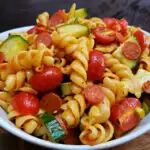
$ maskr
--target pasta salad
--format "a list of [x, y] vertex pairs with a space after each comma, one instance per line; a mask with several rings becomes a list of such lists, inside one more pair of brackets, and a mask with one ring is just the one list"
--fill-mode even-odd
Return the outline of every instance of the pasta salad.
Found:
[[36, 20], [36, 25], [26, 32], [16, 33], [10, 33], [7, 39], [0, 42], [0, 105], [7, 113], [9, 118], [17, 127], [34, 136], [53, 142], [68, 144], [79, 144], [96, 145], [120, 137], [137, 126], [140, 121], [149, 112], [150, 102], [150, 37], [146, 36], [142, 30], [138, 27], [132, 26], [128, 26], [128, 21], [124, 18], [120, 19], [108, 17], [102, 18], [95, 17], [87, 18], [88, 13], [85, 8], [76, 9], [76, 4], [73, 4], [68, 12], [65, 10], [59, 10], [52, 14], [45, 12], [39, 14]]

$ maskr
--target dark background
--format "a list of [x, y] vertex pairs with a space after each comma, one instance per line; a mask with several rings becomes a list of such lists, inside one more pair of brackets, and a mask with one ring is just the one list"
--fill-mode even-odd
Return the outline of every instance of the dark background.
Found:
[[77, 3], [78, 7], [84, 7], [88, 8], [90, 16], [97, 16], [102, 17], [107, 16], [111, 16], [120, 18], [125, 17], [129, 22], [129, 24], [131, 24], [139, 26], [148, 31], [150, 31], [150, 0], [73, 0], [22, 0], [0, 0], [0, 31], [2, 31], [13, 28], [27, 25], [31, 25], [35, 23], [35, 19], [37, 15], [41, 12], [46, 10], [47, 11], [51, 13], [56, 11], [58, 9], [62, 8], [69, 9], [69, 8], [73, 2]]

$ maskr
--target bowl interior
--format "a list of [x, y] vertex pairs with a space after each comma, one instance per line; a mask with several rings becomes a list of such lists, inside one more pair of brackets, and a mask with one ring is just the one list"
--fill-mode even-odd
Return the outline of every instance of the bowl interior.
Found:
[[[127, 142], [143, 134], [149, 130], [150, 130], [150, 113], [140, 122], [138, 126], [127, 134], [117, 139], [112, 140], [105, 143], [99, 144], [94, 146], [82, 145], [68, 145], [51, 143], [51, 142], [43, 140], [28, 134], [21, 130], [15, 127], [15, 126], [12, 122], [8, 120], [6, 112], [1, 108], [0, 109], [0, 127], [4, 128], [4, 129], [13, 134], [29, 142], [45, 147], [49, 148], [62, 149], [66, 149], [64, 150], [70, 149], [79, 150], [96, 149], [104, 149], [113, 147]], [[0, 34], [0, 40], [5, 39], [8, 35], [8, 33], [13, 32], [22, 32], [27, 30], [33, 26], [28, 26], [30, 27], [24, 27], [11, 30], [4, 32]], [[149, 33], [145, 32], [145, 34], [150, 35]]]

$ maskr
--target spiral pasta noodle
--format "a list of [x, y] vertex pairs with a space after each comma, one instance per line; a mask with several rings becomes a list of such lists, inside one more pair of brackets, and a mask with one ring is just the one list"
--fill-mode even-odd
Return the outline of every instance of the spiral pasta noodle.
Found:
[[33, 134], [37, 136], [44, 136], [42, 135], [46, 134], [46, 130], [43, 126], [38, 117], [30, 115], [21, 115], [12, 108], [12, 106], [9, 106], [7, 112], [8, 110], [8, 118], [13, 121], [15, 121], [15, 124], [17, 128], [22, 129], [29, 134]]
[[70, 96], [69, 96], [65, 98], [66, 102], [66, 103], [61, 106], [61, 108], [63, 111], [62, 115], [61, 115], [64, 120], [66, 121], [69, 126], [77, 126], [80, 120], [80, 118], [83, 114], [85, 110], [86, 106], [85, 100], [83, 95], [79, 94], [77, 94], [74, 97]]
[[79, 137], [81, 142], [84, 144], [93, 145], [99, 144], [103, 142], [105, 142], [111, 139], [114, 133], [114, 128], [111, 122], [109, 121], [106, 122], [102, 124], [97, 124], [91, 125], [84, 129], [81, 133]]
[[19, 71], [23, 69], [29, 70], [27, 69], [32, 69], [32, 67], [39, 67], [43, 65], [48, 65], [53, 64], [53, 59], [51, 55], [51, 52], [50, 51], [38, 50], [32, 50], [28, 51], [22, 51], [17, 55], [12, 58], [9, 62], [9, 66], [11, 70], [15, 71]]
[[134, 75], [133, 74], [131, 70], [128, 66], [125, 65], [120, 63], [118, 59], [114, 58], [111, 54], [104, 54], [105, 59], [106, 67], [110, 68], [110, 70], [118, 76], [119, 76], [121, 80], [129, 79], [130, 78]]
[[37, 24], [40, 25], [47, 27], [48, 25], [49, 17], [49, 13], [48, 12], [44, 12], [39, 15], [38, 16], [36, 20]]

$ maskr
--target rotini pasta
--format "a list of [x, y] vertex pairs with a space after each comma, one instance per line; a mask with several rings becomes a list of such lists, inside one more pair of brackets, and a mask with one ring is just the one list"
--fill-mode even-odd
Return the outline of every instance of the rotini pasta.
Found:
[[145, 40], [144, 32], [140, 28], [136, 27], [128, 26], [128, 22], [124, 18], [120, 19], [112, 18], [97, 18], [99, 17], [86, 18], [87, 14], [87, 9], [83, 8], [77, 10], [75, 2], [67, 13], [66, 10], [59, 10], [55, 13], [51, 14], [44, 12], [38, 15], [35, 26], [25, 32], [14, 33], [10, 33], [7, 39], [0, 43], [0, 105], [7, 113], [9, 119], [14, 123], [16, 127], [28, 133], [50, 141], [55, 143], [59, 142], [67, 144], [84, 144], [93, 145], [103, 143], [115, 138], [116, 133], [121, 136], [135, 127], [147, 112], [145, 113], [141, 103], [144, 93], [150, 94], [150, 56], [149, 47], [150, 41], [148, 35]]

